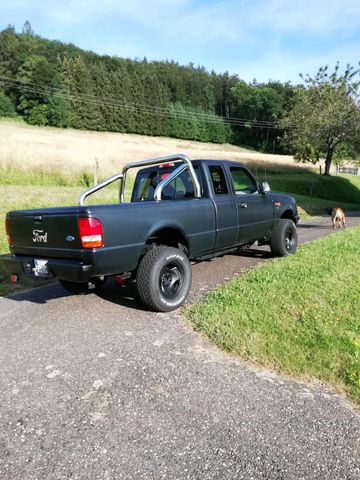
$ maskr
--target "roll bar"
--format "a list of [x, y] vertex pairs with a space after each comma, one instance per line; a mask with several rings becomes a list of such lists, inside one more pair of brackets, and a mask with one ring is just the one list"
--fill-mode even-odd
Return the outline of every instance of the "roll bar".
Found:
[[119, 179], [121, 180], [119, 200], [121, 204], [125, 202], [125, 187], [127, 171], [132, 168], [137, 168], [146, 166], [157, 165], [168, 162], [184, 162], [166, 178], [157, 185], [154, 194], [154, 200], [161, 201], [162, 192], [165, 187], [178, 176], [187, 169], [189, 170], [189, 175], [194, 186], [195, 198], [201, 198], [201, 188], [193, 166], [189, 158], [182, 154], [177, 154], [163, 157], [158, 157], [151, 159], [138, 161], [129, 163], [124, 166], [122, 172], [112, 176], [95, 186], [84, 191], [79, 198], [79, 205], [83, 205], [86, 198], [90, 195]]
[[162, 194], [163, 189], [184, 171], [189, 167], [185, 164], [182, 164], [163, 180], [158, 184], [155, 190], [154, 195], [154, 200], [159, 201], [161, 200]]
[[105, 187], [117, 180], [121, 179], [123, 183], [123, 177], [124, 177], [122, 173], [118, 173], [108, 178], [102, 182], [98, 184], [93, 187], [86, 190], [81, 194], [78, 201], [80, 206], [84, 205], [84, 201], [88, 196]]

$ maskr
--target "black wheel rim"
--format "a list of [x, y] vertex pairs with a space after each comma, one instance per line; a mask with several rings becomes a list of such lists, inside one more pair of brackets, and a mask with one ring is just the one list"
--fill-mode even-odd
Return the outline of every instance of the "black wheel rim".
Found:
[[177, 264], [173, 263], [169, 263], [162, 268], [160, 274], [159, 281], [160, 291], [164, 298], [168, 300], [172, 300], [176, 298], [181, 290], [183, 285], [183, 281], [184, 273], [182, 268]]
[[285, 233], [285, 247], [288, 252], [290, 252], [294, 251], [295, 247], [295, 238], [292, 229], [287, 229]]

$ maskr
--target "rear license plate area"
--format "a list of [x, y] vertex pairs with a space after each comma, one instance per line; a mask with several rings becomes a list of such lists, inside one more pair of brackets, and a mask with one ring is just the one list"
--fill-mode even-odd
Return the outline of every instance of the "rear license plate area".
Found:
[[52, 275], [48, 268], [48, 260], [38, 259], [34, 259], [33, 263], [34, 265], [33, 270], [34, 276], [44, 278], [48, 278], [52, 277]]

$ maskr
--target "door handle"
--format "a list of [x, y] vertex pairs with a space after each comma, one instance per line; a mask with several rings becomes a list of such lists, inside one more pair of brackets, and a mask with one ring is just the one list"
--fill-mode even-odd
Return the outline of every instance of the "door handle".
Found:
[[243, 208], [247, 208], [248, 206], [249, 205], [245, 202], [243, 202], [239, 203], [240, 207]]

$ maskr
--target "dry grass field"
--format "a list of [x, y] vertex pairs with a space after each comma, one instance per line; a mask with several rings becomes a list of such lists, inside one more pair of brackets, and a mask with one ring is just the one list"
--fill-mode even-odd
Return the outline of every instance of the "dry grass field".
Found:
[[290, 156], [262, 154], [231, 145], [220, 145], [160, 137], [149, 137], [131, 134], [82, 131], [76, 130], [38, 127], [34, 127], [27, 124], [3, 119], [0, 123], [0, 169], [12, 168], [18, 170], [34, 170], [67, 172], [69, 175], [82, 172], [93, 173], [96, 159], [99, 164], [99, 173], [102, 178], [120, 170], [124, 163], [131, 161], [177, 153], [183, 153], [193, 158], [225, 159], [258, 164], [264, 162], [281, 165], [293, 165], [295, 160]]

